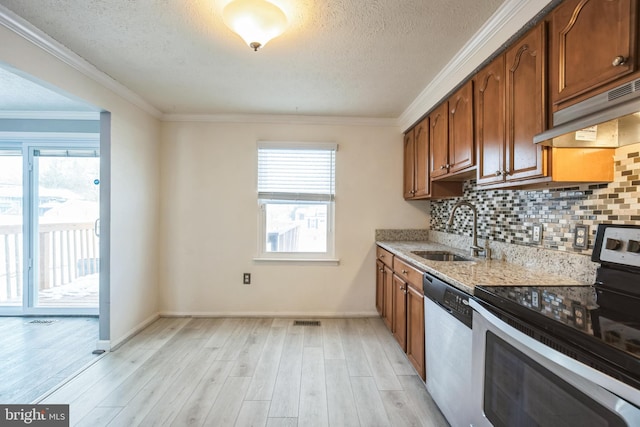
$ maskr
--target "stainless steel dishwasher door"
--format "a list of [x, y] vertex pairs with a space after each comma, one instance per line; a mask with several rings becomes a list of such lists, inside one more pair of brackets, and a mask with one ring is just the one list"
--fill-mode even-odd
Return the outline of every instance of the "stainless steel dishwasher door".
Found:
[[427, 389], [442, 412], [452, 427], [469, 427], [471, 420], [470, 410], [473, 402], [471, 394], [472, 330], [428, 298], [424, 298], [425, 310], [425, 341], [426, 385]]

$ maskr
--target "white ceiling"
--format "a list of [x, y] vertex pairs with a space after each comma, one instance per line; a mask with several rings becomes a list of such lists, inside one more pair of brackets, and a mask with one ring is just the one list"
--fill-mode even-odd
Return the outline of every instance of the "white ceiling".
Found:
[[0, 0], [0, 4], [17, 14], [134, 92], [163, 113], [173, 114], [292, 114], [386, 118], [397, 118], [496, 10], [504, 0], [270, 0], [282, 7], [290, 21], [289, 29], [258, 52], [254, 52], [223, 24], [220, 11], [230, 0]]
[[71, 112], [79, 112], [98, 111], [97, 109], [81, 101], [62, 95], [56, 90], [47, 88], [42, 82], [35, 82], [0, 66], [0, 111], [11, 111], [15, 112], [26, 111]]

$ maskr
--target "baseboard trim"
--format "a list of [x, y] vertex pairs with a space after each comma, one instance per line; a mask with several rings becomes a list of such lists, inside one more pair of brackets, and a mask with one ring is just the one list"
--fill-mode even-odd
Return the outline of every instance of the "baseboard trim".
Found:
[[157, 320], [161, 317], [161, 313], [156, 313], [146, 319], [130, 330], [122, 337], [116, 340], [110, 340], [111, 346], [107, 351], [114, 351], [132, 338], [152, 323]]
[[304, 319], [313, 318], [360, 318], [379, 317], [378, 311], [356, 312], [193, 312], [171, 311], [163, 311], [159, 313], [159, 317], [204, 317], [219, 318], [223, 317], [232, 318], [239, 318], [243, 317], [248, 318], [260, 317], [286, 318], [300, 318]]

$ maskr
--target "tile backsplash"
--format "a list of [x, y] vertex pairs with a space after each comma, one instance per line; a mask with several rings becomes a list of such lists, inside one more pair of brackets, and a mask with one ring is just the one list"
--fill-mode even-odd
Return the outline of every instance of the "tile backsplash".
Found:
[[[535, 190], [486, 190], [477, 186], [475, 180], [464, 182], [464, 197], [431, 202], [430, 230], [453, 233], [468, 236], [472, 234], [472, 213], [466, 206], [457, 210], [453, 226], [449, 230], [446, 226], [453, 204], [462, 199], [472, 202], [478, 208], [478, 236], [494, 241], [590, 255], [598, 223], [640, 224], [640, 144], [634, 144], [616, 149], [614, 182], [606, 184], [586, 184], [573, 187]], [[587, 250], [573, 248], [573, 233], [577, 224], [589, 225], [589, 246]], [[542, 244], [537, 244], [532, 241], [532, 224], [543, 224]]]

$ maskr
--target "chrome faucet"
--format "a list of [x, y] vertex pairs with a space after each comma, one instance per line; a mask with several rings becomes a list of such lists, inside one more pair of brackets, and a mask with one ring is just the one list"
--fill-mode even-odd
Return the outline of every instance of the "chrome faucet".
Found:
[[472, 244], [470, 248], [472, 256], [476, 257], [479, 256], [479, 252], [483, 252], [483, 254], [488, 260], [490, 257], [490, 251], [488, 247], [488, 239], [485, 240], [485, 246], [484, 248], [478, 245], [477, 230], [477, 210], [475, 206], [469, 202], [463, 200], [456, 203], [453, 208], [450, 214], [449, 218], [447, 222], [447, 227], [449, 227], [453, 224], [455, 212], [462, 206], [468, 206], [472, 210], [473, 216]]

